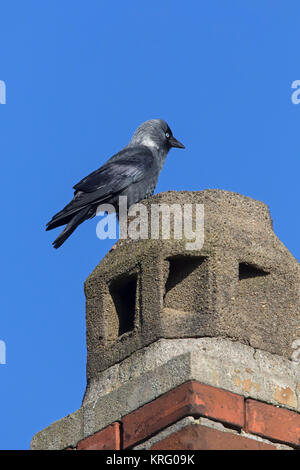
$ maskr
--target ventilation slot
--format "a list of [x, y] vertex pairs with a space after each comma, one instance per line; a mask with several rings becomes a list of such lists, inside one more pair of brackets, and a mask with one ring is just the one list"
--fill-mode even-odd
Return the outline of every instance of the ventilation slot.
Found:
[[176, 287], [176, 285], [182, 282], [195, 271], [204, 260], [206, 258], [200, 257], [202, 258], [196, 257], [194, 258], [190, 257], [186, 257], [180, 256], [182, 257], [178, 257], [169, 259], [169, 275], [166, 284], [166, 294], [171, 290]]
[[193, 311], [202, 311], [206, 309], [207, 300], [204, 286], [207, 286], [208, 278], [207, 267], [205, 262], [207, 258], [203, 257], [183, 256], [177, 256], [167, 260], [169, 263], [169, 272], [165, 287], [164, 304], [165, 308], [190, 312]]
[[113, 300], [116, 311], [118, 318], [119, 327], [118, 330], [118, 336], [119, 336], [134, 329], [134, 324], [136, 305], [137, 276], [138, 275], [133, 274], [125, 278], [121, 278], [116, 280], [111, 283], [110, 288], [110, 293]]
[[270, 273], [251, 265], [246, 263], [240, 263], [239, 266], [239, 280], [249, 279], [259, 277], [266, 276]]

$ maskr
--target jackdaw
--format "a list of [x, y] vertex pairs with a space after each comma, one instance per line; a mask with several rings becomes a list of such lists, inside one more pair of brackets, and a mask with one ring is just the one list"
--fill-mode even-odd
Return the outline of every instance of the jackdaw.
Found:
[[186, 148], [173, 135], [167, 123], [161, 119], [154, 119], [145, 122], [138, 127], [128, 145], [108, 160], [104, 165], [84, 178], [73, 187], [75, 190], [73, 199], [47, 223], [46, 231], [63, 225], [67, 225], [53, 243], [54, 248], [59, 248], [80, 224], [87, 219], [94, 217], [100, 204], [108, 203], [113, 205], [118, 215], [118, 196], [127, 196], [127, 206], [130, 206], [152, 196], [167, 155], [171, 147]]

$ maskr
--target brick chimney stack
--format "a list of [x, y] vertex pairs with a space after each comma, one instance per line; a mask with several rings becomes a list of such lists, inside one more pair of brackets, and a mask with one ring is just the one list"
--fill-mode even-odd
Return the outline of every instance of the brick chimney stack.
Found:
[[144, 202], [150, 212], [151, 204], [204, 204], [204, 246], [198, 251], [186, 250], [186, 240], [162, 239], [120, 240], [98, 265], [85, 282], [87, 337], [87, 387], [81, 408], [35, 435], [31, 444], [32, 449], [244, 449], [300, 449], [300, 333], [299, 264], [274, 233], [268, 208], [265, 204], [235, 193], [218, 190], [207, 190], [196, 192], [171, 192], [159, 194]]

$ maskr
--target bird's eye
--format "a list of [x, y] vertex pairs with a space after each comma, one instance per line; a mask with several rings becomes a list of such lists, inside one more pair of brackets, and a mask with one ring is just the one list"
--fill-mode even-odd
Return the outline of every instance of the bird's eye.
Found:
[[168, 132], [166, 132], [165, 135], [168, 140], [170, 137], [170, 133]]

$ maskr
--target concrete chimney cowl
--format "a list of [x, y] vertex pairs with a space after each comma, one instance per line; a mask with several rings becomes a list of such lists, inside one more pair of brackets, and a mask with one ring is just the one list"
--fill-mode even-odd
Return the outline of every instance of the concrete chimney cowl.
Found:
[[[161, 397], [185, 383], [196, 383], [240, 396], [264, 402], [268, 406], [280, 406], [300, 417], [300, 377], [297, 344], [300, 351], [300, 265], [275, 234], [268, 207], [263, 203], [233, 192], [218, 190], [160, 193], [142, 202], [148, 210], [150, 228], [151, 206], [155, 204], [204, 206], [204, 243], [200, 250], [187, 250], [186, 239], [172, 239], [119, 240], [85, 281], [87, 353], [87, 386], [82, 406], [79, 410], [37, 434], [32, 440], [32, 448], [78, 448], [78, 442], [84, 441], [108, 426], [114, 426], [114, 437], [118, 433], [116, 424], [142, 407], [149, 406]], [[128, 447], [139, 446], [139, 440], [130, 436], [126, 432], [121, 441], [128, 439]], [[140, 437], [140, 442], [146, 442], [154, 429]], [[293, 447], [299, 445], [291, 440], [277, 440]], [[272, 435], [265, 435], [266, 445], [275, 439]], [[210, 433], [199, 423], [198, 433]], [[178, 416], [184, 420], [197, 418], [193, 415]], [[171, 216], [171, 233], [174, 233], [174, 221]], [[181, 428], [171, 429], [173, 433], [183, 432]], [[161, 427], [174, 426], [174, 422], [169, 422]]]

